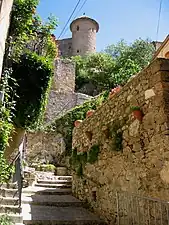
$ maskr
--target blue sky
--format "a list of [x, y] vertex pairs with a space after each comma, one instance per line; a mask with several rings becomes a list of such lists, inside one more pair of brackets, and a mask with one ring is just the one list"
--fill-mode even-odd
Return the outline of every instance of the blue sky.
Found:
[[[86, 15], [91, 17], [97, 20], [100, 25], [100, 29], [97, 35], [97, 51], [103, 50], [107, 45], [115, 43], [122, 39], [126, 40], [129, 43], [140, 37], [144, 39], [149, 37], [152, 41], [157, 39], [157, 26], [159, 10], [160, 0], [88, 0], [81, 12], [78, 13], [77, 17], [82, 15], [85, 12]], [[41, 16], [44, 21], [50, 13], [57, 17], [59, 21], [59, 25], [55, 32], [56, 37], [58, 37], [66, 22], [77, 2], [77, 0], [41, 0], [37, 11]], [[163, 0], [158, 38], [158, 40], [162, 40], [168, 35], [169, 31], [169, 0]], [[65, 35], [60, 38], [70, 37], [71, 34], [68, 28]], [[85, 0], [81, 0], [82, 3]]]

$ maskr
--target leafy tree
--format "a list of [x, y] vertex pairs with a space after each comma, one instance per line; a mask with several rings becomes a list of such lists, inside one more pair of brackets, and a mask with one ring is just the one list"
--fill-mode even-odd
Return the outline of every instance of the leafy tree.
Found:
[[73, 59], [76, 63], [76, 88], [77, 90], [84, 86], [84, 84], [88, 83], [92, 83], [95, 88], [94, 90], [96, 94], [106, 89], [112, 88], [118, 85], [124, 85], [131, 76], [137, 73], [147, 66], [151, 60], [153, 55], [154, 49], [153, 45], [147, 40], [137, 39], [139, 40], [134, 41], [131, 45], [127, 45], [123, 40], [115, 45], [111, 45], [106, 48], [104, 52], [90, 55], [84, 57], [78, 56], [73, 57]]
[[24, 53], [25, 49], [29, 48], [30, 50], [46, 57], [47, 56], [53, 58], [56, 56], [57, 52], [56, 44], [54, 42], [51, 37], [52, 33], [57, 25], [57, 20], [53, 15], [49, 16], [47, 22], [43, 23], [40, 17], [36, 14], [36, 10], [39, 0], [14, 0], [11, 16], [11, 21], [8, 34], [8, 38], [6, 44], [6, 59], [11, 58], [15, 60], [19, 59], [20, 55]]
[[111, 56], [107, 54], [101, 53], [96, 53], [85, 57], [77, 56], [73, 57], [73, 59], [76, 63], [76, 89], [82, 88], [83, 84], [91, 82], [100, 90], [109, 88], [110, 86], [111, 74], [113, 69], [115, 65], [115, 63]]
[[144, 40], [142, 39], [136, 39], [132, 44], [128, 45], [127, 44], [124, 40], [122, 40], [115, 45], [114, 44], [110, 45], [105, 49], [105, 53], [106, 53], [112, 56], [112, 58], [119, 61], [119, 62], [122, 61], [122, 63], [126, 60], [130, 59], [131, 60], [137, 65], [140, 70], [147, 66], [151, 60], [155, 49], [153, 45], [149, 39]]

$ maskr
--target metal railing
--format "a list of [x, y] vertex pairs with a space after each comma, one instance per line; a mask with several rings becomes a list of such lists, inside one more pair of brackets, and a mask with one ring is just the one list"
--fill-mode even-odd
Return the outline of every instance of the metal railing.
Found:
[[158, 199], [146, 197], [141, 196], [133, 194], [129, 194], [128, 192], [116, 192], [116, 198], [117, 216], [117, 220], [116, 224], [119, 225], [169, 225], [169, 202]]
[[18, 194], [19, 200], [19, 207], [21, 210], [21, 198], [22, 192], [23, 182], [22, 171], [21, 156], [20, 152], [18, 152], [18, 153], [14, 159], [12, 163], [13, 165], [14, 163], [15, 169], [15, 173], [13, 175], [13, 182], [17, 182], [17, 193], [15, 194]]

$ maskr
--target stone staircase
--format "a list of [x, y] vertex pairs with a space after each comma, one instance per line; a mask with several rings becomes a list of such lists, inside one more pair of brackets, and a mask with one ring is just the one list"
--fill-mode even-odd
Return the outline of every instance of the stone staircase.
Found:
[[18, 192], [17, 183], [13, 183], [9, 184], [4, 184], [0, 186], [0, 216], [7, 214], [11, 219], [14, 224], [17, 225], [21, 225], [23, 221], [21, 213], [21, 208], [19, 207], [19, 203]]
[[38, 179], [34, 186], [25, 188], [23, 189], [22, 200], [22, 204], [23, 222], [24, 224], [39, 225], [101, 225], [106, 224], [101, 220], [96, 216], [94, 215], [85, 208], [85, 204], [72, 196], [72, 187], [71, 189], [72, 180], [71, 176], [53, 176], [48, 179]]

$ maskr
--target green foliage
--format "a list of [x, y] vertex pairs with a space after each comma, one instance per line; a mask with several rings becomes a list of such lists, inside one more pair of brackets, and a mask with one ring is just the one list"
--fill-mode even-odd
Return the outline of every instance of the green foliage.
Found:
[[8, 164], [5, 159], [4, 155], [4, 151], [6, 147], [7, 147], [11, 132], [12, 132], [13, 128], [12, 120], [13, 116], [13, 114], [11, 112], [12, 108], [13, 110], [15, 106], [15, 102], [13, 99], [14, 95], [15, 96], [15, 92], [11, 93], [13, 94], [11, 97], [10, 95], [11, 89], [10, 84], [12, 83], [15, 87], [16, 83], [15, 80], [11, 78], [11, 75], [12, 71], [6, 69], [2, 75], [2, 77], [0, 85], [0, 91], [2, 96], [3, 94], [2, 100], [0, 104], [0, 183], [3, 183], [8, 181], [13, 171], [13, 167], [8, 165]]
[[72, 57], [76, 64], [76, 90], [77, 90], [82, 87], [85, 83], [89, 83], [90, 82], [97, 86], [97, 89], [100, 91], [107, 89], [111, 87], [110, 78], [111, 72], [113, 69], [115, 65], [113, 60], [111, 56], [107, 54], [101, 53], [97, 53], [95, 54], [89, 55], [84, 57], [78, 56]]
[[83, 170], [86, 164], [87, 163], [91, 163], [91, 164], [97, 161], [100, 150], [99, 145], [93, 145], [88, 152], [77, 152], [77, 148], [73, 149], [72, 152], [70, 159], [70, 164], [72, 167], [76, 172], [78, 176], [82, 177], [83, 175]]
[[140, 107], [138, 106], [132, 106], [131, 109], [131, 111], [135, 111], [139, 110], [140, 112]]
[[[142, 69], [148, 65], [152, 59], [153, 53], [154, 55], [155, 50], [154, 46], [149, 39], [144, 40], [140, 38], [138, 39], [137, 39], [132, 43], [128, 45], [124, 40], [122, 40], [115, 45], [114, 44], [107, 47], [105, 50], [106, 53], [112, 56], [113, 59], [117, 60], [118, 63], [123, 62], [121, 63], [125, 63], [125, 59], [129, 59], [135, 63], [139, 68], [139, 70]], [[120, 64], [119, 64], [120, 66], [122, 65]]]
[[79, 164], [76, 170], [77, 176], [82, 177], [83, 175], [83, 167], [82, 163], [79, 163]]
[[77, 155], [77, 161], [83, 165], [84, 164], [86, 164], [87, 160], [87, 152], [79, 152]]
[[92, 54], [84, 57], [78, 56], [72, 57], [76, 64], [76, 90], [80, 89], [83, 85], [87, 83], [92, 83], [95, 87], [96, 92], [100, 92], [106, 89], [114, 88], [118, 85], [124, 85], [132, 75], [136, 74], [149, 64], [152, 58], [153, 54], [155, 50], [153, 44], [148, 40], [137, 39], [139, 40], [134, 41], [131, 45], [127, 45], [124, 41], [120, 41], [117, 45], [111, 45], [106, 48], [105, 52], [101, 53]]
[[121, 128], [120, 123], [117, 119], [117, 121], [114, 121], [110, 128], [110, 130], [112, 141], [113, 144], [112, 149], [116, 151], [121, 151], [123, 148], [122, 142], [123, 140], [123, 134]]
[[47, 131], [56, 132], [56, 133], [60, 133], [63, 135], [66, 146], [67, 153], [70, 155], [71, 154], [72, 140], [72, 133], [74, 126], [74, 122], [77, 120], [82, 120], [86, 118], [86, 114], [88, 110], [92, 109], [96, 110], [95, 109], [99, 106], [107, 99], [108, 93], [109, 92], [103, 92], [103, 93], [99, 95], [99, 96], [88, 101], [87, 101], [81, 105], [74, 108], [69, 111], [64, 115], [59, 118], [58, 118], [48, 126], [44, 129]]
[[[9, 167], [4, 157], [4, 151], [8, 143], [11, 132], [13, 127], [13, 123], [19, 127], [27, 128], [38, 126], [42, 117], [46, 102], [47, 97], [47, 93], [52, 75], [52, 61], [56, 56], [57, 50], [55, 42], [51, 37], [52, 32], [58, 23], [54, 17], [49, 17], [47, 22], [43, 24], [40, 18], [35, 13], [36, 8], [40, 0], [14, 0], [11, 16], [10, 25], [7, 38], [2, 77], [0, 85], [0, 92], [2, 96], [4, 92], [4, 98], [0, 104], [0, 182], [4, 182], [8, 180], [12, 172], [13, 168]], [[28, 49], [38, 54], [38, 55], [29, 53], [25, 54]], [[39, 55], [44, 55], [44, 58], [40, 57]], [[13, 72], [11, 69], [12, 66]]]
[[54, 165], [50, 164], [38, 164], [40, 165], [36, 165], [35, 168], [37, 171], [51, 172], [54, 172], [56, 168]]
[[52, 16], [48, 17], [47, 23], [43, 23], [38, 15], [36, 15], [36, 8], [40, 0], [14, 0], [11, 17], [11, 21], [9, 29], [9, 33], [7, 43], [7, 52], [12, 47], [12, 53], [10, 57], [14, 60], [18, 59], [21, 54], [28, 48], [40, 55], [46, 56], [52, 58], [52, 59], [56, 57], [57, 50], [56, 45], [51, 39], [51, 35], [53, 31], [57, 25], [57, 21], [55, 17]]
[[35, 53], [27, 53], [22, 55], [20, 61], [13, 63], [13, 70], [12, 77], [17, 80], [18, 85], [15, 89], [19, 99], [17, 99], [16, 106], [15, 116], [14, 120], [17, 126], [17, 127], [28, 128], [35, 128], [39, 126], [43, 118], [43, 115], [46, 104], [48, 91], [50, 86], [52, 75], [53, 77], [53, 71], [52, 62], [47, 58], [39, 56]]
[[9, 216], [7, 215], [4, 215], [0, 216], [0, 224], [3, 225], [13, 225], [13, 224]]
[[11, 22], [9, 30], [9, 35], [11, 35], [15, 37], [19, 37], [25, 34], [31, 34], [31, 28], [33, 24], [33, 16], [37, 6], [39, 2], [39, 0], [14, 0], [13, 5], [11, 17]]
[[93, 145], [88, 153], [87, 158], [87, 162], [89, 163], [93, 163], [97, 161], [99, 153], [100, 150], [99, 145]]
[[4, 156], [4, 153], [2, 152], [0, 152], [0, 184], [5, 183], [7, 183], [9, 180], [11, 176], [14, 172], [14, 168], [13, 165], [8, 165], [8, 164]]

